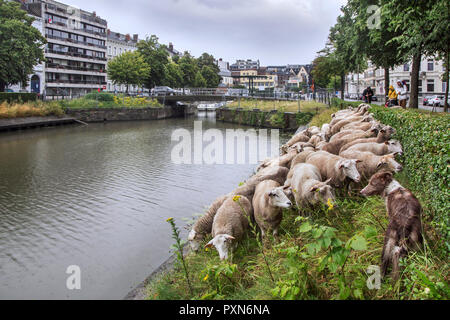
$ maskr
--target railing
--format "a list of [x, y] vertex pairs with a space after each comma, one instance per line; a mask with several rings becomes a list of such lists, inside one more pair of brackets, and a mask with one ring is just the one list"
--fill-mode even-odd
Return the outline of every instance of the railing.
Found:
[[94, 60], [107, 61], [107, 58], [95, 57], [77, 53], [69, 52], [56, 51], [54, 50], [46, 49], [45, 52], [46, 53], [56, 54], [61, 55], [77, 57], [82, 58], [90, 59]]
[[83, 45], [96, 47], [104, 49], [108, 48], [104, 45], [101, 45], [89, 43], [88, 42], [75, 40], [71, 38], [65, 38], [52, 35], [46, 34], [46, 37], [52, 39], [61, 41], [65, 41], [73, 43], [81, 44]]
[[59, 80], [53, 79], [46, 79], [46, 82], [49, 83], [53, 83], [72, 84], [82, 84], [101, 85], [106, 85], [107, 83], [103, 81], [99, 81], [81, 80], [63, 80], [57, 79]]
[[107, 72], [103, 69], [94, 69], [76, 66], [64, 65], [57, 64], [51, 63], [47, 63], [46, 66], [48, 68], [59, 69], [68, 70], [81, 71], [90, 72], [105, 73]]

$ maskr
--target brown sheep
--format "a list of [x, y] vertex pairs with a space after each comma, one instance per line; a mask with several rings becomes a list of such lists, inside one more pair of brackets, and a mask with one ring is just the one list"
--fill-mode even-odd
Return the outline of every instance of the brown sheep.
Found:
[[323, 179], [331, 179], [330, 185], [336, 188], [341, 187], [348, 178], [356, 182], [360, 182], [361, 176], [357, 169], [356, 165], [359, 160], [343, 158], [323, 151], [319, 151], [312, 154], [306, 159], [306, 163], [314, 165], [318, 168]]
[[423, 242], [421, 217], [422, 209], [421, 204], [411, 191], [401, 186], [393, 177], [392, 173], [388, 172], [379, 172], [371, 178], [368, 186], [361, 191], [361, 195], [368, 196], [380, 195], [385, 198], [389, 219], [389, 224], [386, 231], [384, 245], [382, 255], [382, 272], [383, 278], [387, 273], [388, 268], [392, 265], [392, 270], [393, 278], [396, 282], [399, 276], [399, 260], [407, 255], [410, 250], [416, 250], [421, 247]]
[[370, 131], [362, 132], [358, 132], [354, 134], [348, 135], [338, 140], [329, 143], [322, 148], [322, 150], [337, 155], [339, 154], [342, 147], [343, 146], [349, 143], [358, 139], [367, 138], [373, 137], [376, 136], [376, 132], [373, 130], [368, 130]]
[[352, 146], [357, 144], [364, 143], [376, 142], [377, 143], [383, 143], [390, 140], [395, 133], [397, 133], [395, 129], [389, 126], [385, 126], [385, 127], [381, 129], [376, 138], [367, 138], [357, 139], [348, 143], [341, 147], [341, 148], [338, 153], [345, 151]]
[[402, 165], [395, 161], [395, 155], [391, 154], [382, 156], [378, 156], [370, 152], [353, 151], [347, 150], [341, 153], [341, 157], [349, 159], [355, 159], [360, 160], [357, 166], [358, 170], [365, 179], [368, 179], [376, 173], [383, 169], [388, 171], [397, 173], [403, 170]]
[[399, 141], [392, 140], [384, 143], [376, 143], [374, 142], [357, 144], [347, 149], [349, 151], [353, 151], [370, 152], [376, 155], [381, 156], [393, 153], [394, 154], [402, 154], [403, 150], [401, 145]]

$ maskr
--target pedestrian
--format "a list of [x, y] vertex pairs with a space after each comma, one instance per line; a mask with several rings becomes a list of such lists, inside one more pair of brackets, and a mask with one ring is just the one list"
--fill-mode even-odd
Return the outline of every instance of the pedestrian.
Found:
[[397, 83], [397, 92], [398, 96], [399, 104], [403, 109], [406, 109], [407, 101], [407, 90], [406, 83], [404, 80], [403, 82], [399, 81]]
[[397, 92], [392, 84], [391, 86], [390, 84], [388, 96], [388, 101], [387, 105], [388, 107], [397, 106], [398, 104], [398, 96]]
[[363, 91], [363, 95], [365, 103], [371, 104], [372, 102], [372, 98], [374, 94], [373, 89], [372, 91], [371, 87], [369, 87]]

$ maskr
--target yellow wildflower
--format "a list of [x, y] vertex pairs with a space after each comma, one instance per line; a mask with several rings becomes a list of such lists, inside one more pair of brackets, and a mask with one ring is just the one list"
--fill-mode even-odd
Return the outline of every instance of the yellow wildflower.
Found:
[[174, 220], [175, 219], [171, 218], [169, 218], [165, 221], [170, 222]]
[[203, 280], [204, 282], [208, 280], [209, 279], [209, 275], [207, 274], [204, 278]]
[[238, 196], [234, 196], [233, 199], [234, 202], [238, 202], [240, 200], [241, 196], [237, 195]]
[[329, 212], [330, 211], [334, 209], [334, 204], [333, 206], [332, 200], [333, 199], [329, 198], [327, 203], [328, 207]]

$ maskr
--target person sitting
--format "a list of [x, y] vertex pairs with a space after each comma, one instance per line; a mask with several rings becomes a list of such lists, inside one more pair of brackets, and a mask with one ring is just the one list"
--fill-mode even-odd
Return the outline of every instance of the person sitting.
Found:
[[374, 94], [373, 89], [372, 91], [371, 87], [369, 87], [363, 91], [363, 95], [365, 103], [371, 104], [372, 102], [372, 98]]

